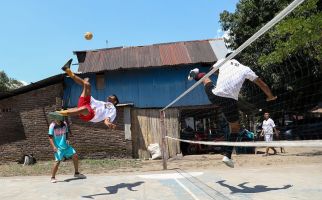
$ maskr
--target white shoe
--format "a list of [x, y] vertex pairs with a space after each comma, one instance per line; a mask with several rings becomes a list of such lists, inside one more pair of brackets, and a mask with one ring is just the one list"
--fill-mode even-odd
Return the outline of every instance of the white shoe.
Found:
[[51, 181], [49, 182], [53, 183], [57, 183], [57, 179], [55, 178], [51, 178]]
[[226, 156], [224, 156], [222, 160], [226, 165], [232, 168], [234, 168], [234, 161], [233, 163], [232, 159], [230, 159]]
[[197, 68], [194, 69], [189, 72], [188, 79], [190, 81], [194, 79], [199, 73], [199, 69]]

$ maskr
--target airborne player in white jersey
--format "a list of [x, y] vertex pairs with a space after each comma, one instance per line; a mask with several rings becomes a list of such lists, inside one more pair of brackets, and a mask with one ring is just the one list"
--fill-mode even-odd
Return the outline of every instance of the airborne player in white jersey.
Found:
[[60, 111], [52, 112], [48, 114], [55, 118], [59, 117], [68, 116], [73, 116], [78, 115], [83, 121], [97, 122], [104, 121], [105, 125], [112, 129], [115, 129], [116, 125], [112, 123], [116, 117], [116, 110], [115, 106], [119, 103], [119, 101], [116, 95], [112, 95], [107, 98], [107, 102], [99, 101], [95, 99], [91, 96], [91, 86], [87, 78], [83, 79], [77, 76], [70, 70], [70, 67], [72, 60], [71, 58], [62, 68], [77, 84], [83, 86], [83, 90], [79, 99], [78, 103], [78, 107]]
[[[208, 78], [203, 80], [205, 91], [211, 103], [219, 107], [218, 117], [218, 124], [222, 132], [224, 133], [226, 141], [235, 141], [234, 139], [240, 130], [238, 107], [237, 106], [238, 96], [241, 88], [245, 80], [247, 79], [253, 82], [260, 87], [260, 88], [267, 96], [267, 101], [271, 101], [276, 99], [277, 97], [273, 95], [270, 89], [265, 82], [260, 79], [249, 67], [243, 65], [236, 60], [234, 59], [228, 61], [223, 65], [219, 68], [219, 72], [217, 81], [216, 85]], [[234, 167], [234, 164], [231, 158], [233, 148], [232, 146], [228, 146], [224, 148], [224, 154], [223, 161], [226, 165], [230, 167]], [[194, 68], [196, 69], [191, 70], [188, 77], [189, 81], [193, 79], [197, 81], [201, 79], [206, 73], [199, 73], [199, 68]], [[216, 62], [214, 67], [223, 61], [223, 59]], [[228, 57], [229, 53], [225, 56]]]

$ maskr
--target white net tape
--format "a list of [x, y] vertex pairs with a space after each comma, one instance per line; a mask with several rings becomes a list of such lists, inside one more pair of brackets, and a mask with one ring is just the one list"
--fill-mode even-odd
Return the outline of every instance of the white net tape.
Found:
[[322, 140], [311, 140], [291, 141], [282, 141], [262, 142], [223, 142], [219, 141], [217, 142], [199, 141], [185, 140], [166, 136], [166, 138], [182, 142], [197, 144], [209, 145], [218, 146], [229, 146], [248, 147], [317, 147], [322, 148]]

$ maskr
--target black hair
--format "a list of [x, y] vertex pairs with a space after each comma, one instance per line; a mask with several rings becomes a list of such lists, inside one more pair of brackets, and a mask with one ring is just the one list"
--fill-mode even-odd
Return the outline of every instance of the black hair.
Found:
[[226, 54], [225, 58], [226, 58], [233, 53], [231, 52], [230, 52]]
[[117, 96], [114, 94], [112, 94], [111, 97], [113, 97], [116, 102], [115, 101], [115, 105], [119, 104], [119, 100]]
[[[234, 56], [233, 59], [239, 60], [240, 58], [239, 54], [238, 54]], [[225, 58], [226, 58], [232, 54], [234, 52], [230, 52], [226, 54]]]
[[[55, 124], [55, 128], [57, 126], [61, 128], [62, 127], [66, 126], [65, 121], [59, 120], [54, 120]], [[57, 124], [56, 121], [59, 121], [60, 123], [61, 124]]]

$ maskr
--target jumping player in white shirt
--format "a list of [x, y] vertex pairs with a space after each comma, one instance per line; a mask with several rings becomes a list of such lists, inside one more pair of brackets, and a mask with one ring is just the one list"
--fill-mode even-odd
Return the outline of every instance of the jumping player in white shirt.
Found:
[[78, 107], [60, 111], [52, 112], [48, 114], [53, 117], [66, 116], [73, 116], [78, 115], [83, 121], [97, 122], [104, 121], [105, 125], [112, 129], [116, 129], [116, 125], [112, 123], [116, 117], [116, 110], [115, 106], [119, 103], [119, 101], [116, 95], [112, 95], [107, 98], [107, 102], [99, 101], [95, 99], [91, 96], [91, 86], [88, 78], [83, 79], [77, 76], [71, 71], [70, 67], [72, 60], [71, 58], [62, 68], [76, 83], [83, 86], [83, 90], [79, 99], [78, 103]]
[[[225, 141], [235, 141], [237, 134], [240, 130], [238, 107], [237, 106], [238, 96], [241, 88], [245, 80], [247, 79], [253, 82], [260, 87], [260, 88], [267, 96], [267, 101], [271, 101], [276, 99], [277, 97], [273, 95], [270, 89], [265, 82], [260, 79], [249, 67], [243, 65], [236, 60], [234, 59], [228, 61], [223, 65], [219, 68], [219, 72], [217, 81], [216, 85], [208, 78], [204, 79], [203, 82], [206, 94], [207, 94], [208, 98], [212, 104], [219, 106], [218, 119], [218, 125], [223, 133], [225, 134]], [[231, 158], [233, 148], [232, 146], [224, 147], [224, 154], [223, 161], [226, 165], [230, 167], [234, 167], [234, 164]], [[206, 73], [199, 73], [199, 68], [194, 68], [196, 69], [191, 70], [188, 77], [189, 81], [193, 79], [197, 81], [201, 79]], [[217, 61], [214, 67], [223, 61], [224, 59]], [[228, 57], [229, 53], [225, 56]]]

